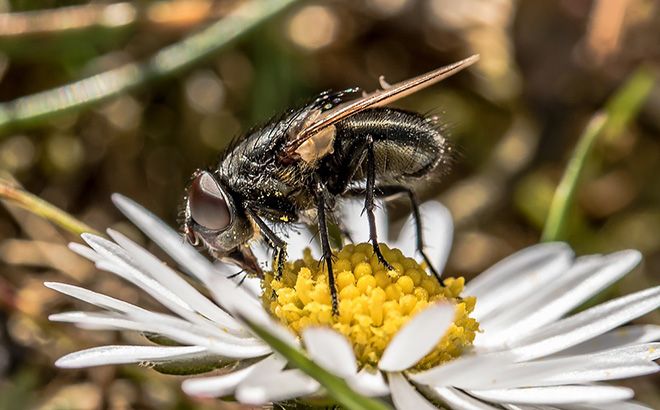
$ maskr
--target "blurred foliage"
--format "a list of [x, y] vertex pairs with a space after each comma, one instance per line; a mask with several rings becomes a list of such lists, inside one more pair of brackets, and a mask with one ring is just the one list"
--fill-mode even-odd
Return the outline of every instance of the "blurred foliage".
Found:
[[[658, 79], [660, 67], [660, 4], [652, 0], [532, 2], [469, 0], [336, 0], [329, 2], [302, 1], [258, 27], [229, 46], [155, 83], [141, 84], [102, 103], [57, 116], [29, 128], [15, 127], [0, 137], [0, 177], [17, 183], [98, 230], [113, 227], [144, 243], [145, 239], [114, 210], [108, 197], [115, 191], [134, 198], [175, 226], [185, 185], [195, 168], [211, 166], [232, 137], [323, 90], [357, 86], [373, 91], [381, 74], [392, 83], [480, 52], [481, 62], [471, 70], [401, 101], [400, 107], [438, 115], [460, 154], [442, 179], [426, 181], [417, 188], [424, 199], [440, 198], [453, 212], [458, 231], [447, 271], [471, 277], [519, 248], [538, 242], [555, 189], [584, 129], [594, 114], [606, 107], [609, 98], [641, 64]], [[66, 249], [66, 243], [78, 238], [8, 203], [0, 216], [0, 408], [79, 409], [109, 408], [172, 409], [233, 408], [232, 404], [186, 398], [179, 390], [180, 378], [133, 366], [60, 371], [51, 364], [64, 353], [98, 344], [136, 342], [134, 335], [86, 331], [47, 323], [48, 313], [70, 309], [75, 304], [41, 286], [46, 279], [71, 282], [157, 309], [155, 302], [109, 274], [102, 274]], [[135, 62], [146, 61], [164, 48], [205, 29], [248, 0], [175, 0], [112, 3], [108, 2], [18, 0], [0, 3], [0, 101], [9, 102]], [[563, 234], [579, 254], [637, 247], [645, 254], [644, 264], [606, 294], [626, 293], [658, 283], [660, 273], [660, 95], [657, 83], [635, 118], [596, 139], [584, 167]], [[660, 409], [656, 376], [632, 381], [641, 401]], [[409, 212], [404, 200], [390, 205], [396, 220]], [[644, 321], [660, 323], [657, 311]]]

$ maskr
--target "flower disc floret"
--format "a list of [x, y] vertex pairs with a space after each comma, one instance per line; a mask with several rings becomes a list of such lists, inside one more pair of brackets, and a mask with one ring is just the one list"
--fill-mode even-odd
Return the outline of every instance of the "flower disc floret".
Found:
[[272, 273], [267, 274], [264, 283], [263, 303], [275, 317], [298, 334], [307, 326], [329, 326], [346, 336], [352, 345], [357, 359], [361, 366], [376, 366], [390, 340], [412, 317], [433, 302], [448, 301], [454, 304], [456, 313], [454, 322], [434, 350], [416, 365], [416, 369], [426, 369], [455, 358], [471, 345], [479, 326], [478, 322], [469, 316], [477, 302], [474, 297], [460, 297], [465, 282], [462, 277], [444, 279], [444, 286], [427, 274], [424, 266], [405, 256], [397, 249], [391, 249], [380, 243], [382, 253], [395, 270], [388, 270], [377, 260], [370, 243], [344, 246], [336, 255], [333, 266], [339, 299], [339, 315], [333, 315], [326, 266], [312, 257], [308, 249], [301, 260], [287, 263], [281, 279], [275, 279]]

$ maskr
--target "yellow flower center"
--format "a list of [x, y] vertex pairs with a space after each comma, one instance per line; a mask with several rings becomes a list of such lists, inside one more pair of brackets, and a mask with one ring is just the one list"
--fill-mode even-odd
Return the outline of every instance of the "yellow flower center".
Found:
[[406, 257], [397, 249], [390, 249], [384, 244], [380, 245], [382, 252], [395, 270], [387, 271], [377, 260], [369, 243], [347, 245], [337, 253], [333, 266], [339, 298], [339, 315], [333, 315], [326, 266], [313, 258], [307, 249], [303, 259], [287, 263], [281, 280], [275, 280], [271, 272], [267, 274], [264, 283], [263, 303], [279, 320], [298, 334], [306, 327], [318, 325], [330, 326], [347, 337], [353, 347], [360, 366], [376, 366], [386, 347], [397, 331], [417, 313], [434, 301], [449, 301], [455, 304], [456, 315], [454, 322], [434, 350], [421, 360], [415, 368], [420, 370], [429, 368], [457, 357], [471, 344], [479, 327], [478, 322], [469, 316], [477, 300], [473, 297], [460, 298], [464, 283], [464, 277], [443, 279], [445, 286], [440, 286], [437, 280], [426, 273], [424, 265], [418, 264], [414, 259]]

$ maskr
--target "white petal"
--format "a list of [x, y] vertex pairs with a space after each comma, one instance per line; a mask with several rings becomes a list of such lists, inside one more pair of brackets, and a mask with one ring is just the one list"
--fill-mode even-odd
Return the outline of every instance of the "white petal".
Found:
[[214, 273], [213, 265], [190, 245], [184, 241], [180, 235], [143, 207], [125, 196], [118, 194], [112, 194], [112, 200], [120, 211], [146, 234], [157, 244], [171, 257], [178, 263], [181, 268], [193, 276], [198, 278], [201, 282], [207, 284]]
[[[343, 227], [348, 231], [353, 243], [369, 242], [369, 228], [367, 216], [364, 212], [364, 199], [349, 198], [342, 201], [341, 206], [341, 212], [343, 216]], [[386, 206], [382, 201], [376, 199], [376, 208], [374, 211], [379, 242], [388, 243], [388, 226]]]
[[[143, 290], [170, 310], [189, 322], [194, 323], [212, 332], [221, 328], [197, 313], [172, 291], [136, 269], [125, 264], [121, 265], [106, 261], [101, 261], [96, 264], [98, 269], [111, 272], [131, 282]], [[242, 334], [243, 329], [239, 326], [232, 328], [223, 325], [223, 330], [229, 330], [236, 334]]]
[[660, 358], [660, 342], [655, 342], [653, 343], [645, 343], [622, 346], [590, 354], [584, 354], [573, 356], [543, 359], [544, 361], [559, 360], [574, 358], [591, 358], [588, 360], [601, 359], [610, 359], [615, 361], [638, 360], [653, 361]]
[[480, 320], [480, 326], [485, 330], [477, 345], [491, 347], [501, 345], [509, 334], [513, 337], [517, 337], [519, 333], [510, 334], [519, 321], [526, 321], [527, 315], [536, 315], [536, 310], [545, 308], [543, 301], [547, 303], [553, 301], [552, 297], [561, 297], [578, 283], [605, 266], [605, 258], [600, 255], [588, 255], [576, 259], [570, 268], [562, 272], [551, 281], [511, 306], [502, 306], [498, 309], [491, 312]]
[[407, 410], [411, 409], [420, 410], [436, 410], [436, 407], [422, 396], [405, 378], [401, 373], [387, 373], [392, 399], [397, 410]]
[[501, 404], [502, 407], [508, 410], [563, 410], [558, 407], [543, 405], [534, 405], [512, 404]]
[[240, 288], [235, 288], [230, 291], [225, 290], [225, 286], [235, 286], [224, 279], [224, 278], [211, 278], [210, 289], [213, 293], [215, 299], [224, 306], [236, 317], [240, 319], [245, 319], [264, 328], [279, 339], [293, 347], [298, 347], [298, 340], [296, 335], [289, 329], [276, 322], [264, 309], [261, 305], [255, 303], [254, 299], [249, 296], [246, 291]]
[[245, 380], [249, 376], [253, 370], [254, 365], [238, 370], [236, 370], [217, 376], [187, 379], [182, 382], [182, 390], [187, 394], [191, 396], [202, 397], [221, 397], [233, 394], [238, 384]]
[[[190, 325], [178, 318], [163, 314], [149, 311], [126, 302], [82, 288], [71, 285], [51, 282], [46, 282], [45, 286], [93, 305], [112, 311], [124, 313], [134, 319], [148, 321], [155, 320], [175, 326]], [[205, 326], [199, 330], [214, 337], [219, 337], [227, 341], [242, 344], [256, 344], [254, 339], [239, 338], [230, 334], [226, 333], [218, 327], [214, 326]]]
[[447, 303], [434, 303], [417, 314], [396, 333], [385, 349], [378, 365], [381, 370], [390, 371], [402, 371], [412, 366], [433, 350], [454, 320], [456, 314], [454, 305]]
[[[261, 279], [247, 274], [240, 268], [220, 260], [216, 260], [213, 264], [214, 269], [216, 270], [217, 274], [228, 279], [238, 287], [245, 289], [249, 295], [255, 299], [260, 300], [262, 294]], [[270, 258], [266, 255], [265, 259], [260, 257], [255, 254], [260, 265], [264, 267], [263, 263]]]
[[261, 283], [261, 279], [254, 277], [246, 277], [241, 274], [235, 275], [238, 272], [235, 267], [231, 267], [222, 262], [217, 261], [213, 264], [218, 274], [213, 277], [206, 285], [208, 287], [213, 287], [214, 299], [224, 310], [229, 311], [222, 300], [218, 300], [216, 296], [223, 298], [226, 293], [235, 293], [234, 297], [247, 297], [247, 303], [257, 306], [261, 308], [262, 304], [261, 299], [262, 292]]
[[[261, 240], [255, 240], [250, 243], [250, 247], [260, 266], [265, 270], [271, 270], [272, 254], [271, 256], [272, 250], [268, 245], [268, 244]], [[240, 268], [237, 269], [240, 270]]]
[[591, 386], [560, 386], [513, 389], [470, 391], [470, 394], [485, 400], [497, 403], [549, 404], [591, 403], [602, 403], [625, 400], [632, 398], [634, 394], [633, 390], [628, 388], [611, 386], [589, 385]]
[[95, 264], [99, 269], [108, 271], [114, 273], [141, 288], [167, 307], [178, 313], [182, 310], [192, 311], [192, 309], [179, 297], [167, 288], [143, 273], [135, 266], [134, 262], [127, 252], [116, 244], [98, 236], [90, 234], [83, 234], [82, 237], [102, 258]]
[[[424, 203], [420, 207], [420, 213], [423, 230], [422, 238], [425, 246], [424, 250], [438, 272], [442, 273], [451, 249], [453, 238], [453, 221], [450, 211], [443, 205], [435, 201], [429, 201]], [[396, 242], [395, 246], [401, 250], [404, 255], [410, 256], [415, 255], [419, 258], [417, 254], [416, 243], [417, 236], [416, 231], [416, 227], [413, 215], [411, 215], [404, 224]]]
[[213, 337], [192, 323], [183, 322], [177, 326], [165, 321], [161, 322], [154, 320], [153, 316], [149, 316], [150, 320], [140, 321], [127, 318], [117, 314], [77, 312], [68, 312], [48, 316], [51, 321], [69, 322], [96, 328], [119, 329], [155, 333], [184, 344], [206, 347], [209, 351], [228, 358], [246, 358], [263, 356], [271, 351], [268, 345], [254, 344], [247, 341], [243, 344], [229, 343], [221, 337]]
[[499, 375], [500, 370], [515, 363], [515, 357], [509, 354], [503, 353], [463, 356], [425, 371], [409, 374], [408, 377], [416, 383], [428, 385], [435, 387], [461, 386], [473, 383], [488, 383], [495, 375]]
[[330, 328], [318, 327], [309, 327], [303, 330], [302, 337], [307, 351], [311, 357], [316, 363], [338, 376], [343, 377], [355, 376], [357, 372], [357, 364], [352, 347], [344, 336], [335, 331]]
[[632, 270], [641, 260], [641, 254], [637, 251], [623, 251], [602, 257], [579, 258], [570, 270], [564, 274], [516, 305], [516, 307], [507, 309], [491, 318], [481, 322], [490, 344], [495, 342], [499, 339], [517, 339], [523, 334], [557, 320]]
[[660, 286], [615, 299], [584, 311], [547, 326], [534, 333], [515, 342], [516, 348], [511, 351], [520, 357], [520, 360], [529, 360], [555, 353], [600, 335], [629, 321], [660, 307]]
[[627, 363], [618, 365], [614, 364], [608, 365], [603, 363], [591, 364], [580, 369], [565, 369], [552, 375], [534, 380], [528, 377], [526, 382], [521, 382], [517, 387], [529, 385], [540, 386], [547, 386], [580, 383], [588, 383], [596, 381], [605, 381], [630, 378], [648, 375], [656, 373], [660, 370], [660, 366], [654, 362], [640, 361], [634, 361]]
[[257, 277], [243, 277], [241, 278], [237, 277], [235, 282], [237, 286], [241, 287], [246, 290], [248, 294], [256, 299], [260, 299], [262, 295], [263, 291], [261, 283], [263, 281]]
[[263, 405], [270, 402], [275, 402], [309, 395], [320, 389], [320, 384], [299, 370], [295, 369], [274, 374], [270, 377], [248, 378], [237, 387], [236, 392], [236, 397], [238, 401], [244, 404], [257, 405]]
[[310, 248], [312, 255], [316, 258], [320, 257], [321, 253], [320, 247], [310, 229], [303, 225], [297, 225], [297, 226], [287, 229], [285, 236], [286, 237], [288, 258], [290, 260], [295, 260], [302, 259], [304, 248]]
[[82, 233], [81, 237], [92, 249], [93, 255], [87, 251], [83, 251], [84, 246], [80, 246], [70, 247], [70, 249], [75, 249], [76, 252], [81, 252], [82, 254], [86, 254], [97, 262], [101, 260], [106, 260], [121, 264], [127, 264], [133, 266], [129, 256], [121, 247], [105, 238], [91, 233]]
[[54, 282], [45, 282], [44, 285], [49, 288], [64, 294], [107, 310], [115, 311], [124, 313], [135, 312], [147, 312], [145, 309], [115, 298], [88, 290], [83, 288], [67, 284]]
[[[432, 386], [445, 386], [449, 385], [463, 389], [475, 390], [515, 388], [533, 386], [548, 386], [587, 383], [598, 381], [620, 379], [644, 375], [657, 372], [660, 367], [652, 361], [660, 355], [660, 346], [652, 345], [632, 346], [586, 356], [579, 356], [522, 363], [503, 363], [495, 367], [486, 363], [475, 364], [474, 368], [467, 372], [452, 374], [443, 379], [436, 376], [432, 379], [427, 375], [421, 377], [426, 383]], [[420, 377], [411, 374], [412, 379], [417, 381]]]
[[157, 362], [192, 357], [202, 354], [206, 356], [208, 353], [204, 347], [196, 346], [141, 346], [112, 345], [93, 348], [75, 352], [62, 357], [55, 362], [56, 366], [62, 368], [79, 368], [115, 364], [124, 364], [137, 363], [145, 361], [150, 362]]
[[[302, 259], [304, 250], [309, 247], [313, 256], [317, 258], [321, 255], [320, 246], [314, 233], [304, 224], [296, 224], [284, 225], [265, 220], [264, 222], [272, 230], [276, 232], [287, 243], [287, 255], [289, 260], [293, 260]], [[272, 255], [273, 250], [264, 240], [255, 240], [251, 245], [251, 249], [263, 268], [267, 269], [271, 269]]]
[[595, 338], [572, 347], [557, 354], [561, 356], [585, 354], [597, 352], [617, 347], [651, 342], [660, 340], [660, 326], [656, 325], [631, 325], [616, 329]]
[[624, 402], [602, 403], [592, 405], [588, 404], [574, 404], [562, 406], [562, 409], [569, 410], [653, 410], [652, 408], [640, 403], [632, 401], [628, 401]]
[[157, 281], [170, 289], [176, 289], [176, 293], [187, 305], [216, 323], [223, 327], [229, 328], [235, 331], [241, 331], [242, 327], [236, 322], [236, 320], [205, 297], [178, 274], [153, 255], [122, 234], [113, 230], [109, 229], [108, 234], [121, 246], [126, 250], [140, 270], [148, 274]]
[[492, 406], [472, 397], [457, 389], [449, 387], [441, 387], [437, 388], [429, 389], [429, 392], [453, 409], [466, 410], [497, 410], [497, 408]]
[[68, 244], [69, 249], [81, 256], [93, 262], [99, 261], [102, 257], [99, 255], [92, 249], [79, 243], [72, 242]]
[[465, 289], [465, 294], [476, 296], [478, 301], [472, 316], [481, 321], [498, 309], [507, 309], [545, 286], [571, 267], [573, 252], [567, 245], [560, 243], [545, 243], [524, 249], [498, 263], [468, 283]]
[[375, 369], [368, 369], [366, 367], [359, 371], [357, 375], [347, 381], [352, 388], [359, 393], [371, 397], [377, 397], [389, 395], [389, 388], [381, 372]]
[[569, 246], [563, 243], [542, 243], [525, 248], [515, 253], [500, 261], [469, 282], [465, 288], [466, 292], [475, 296], [481, 296], [494, 286], [498, 286], [503, 282], [515, 280], [521, 271], [526, 271], [534, 269], [541, 264], [546, 264], [552, 260], [573, 254]]
[[276, 356], [270, 356], [248, 367], [217, 376], [187, 379], [182, 384], [182, 388], [185, 393], [192, 396], [205, 397], [221, 397], [233, 394], [237, 386], [247, 378], [263, 372], [268, 373], [273, 373], [279, 371], [287, 362]]

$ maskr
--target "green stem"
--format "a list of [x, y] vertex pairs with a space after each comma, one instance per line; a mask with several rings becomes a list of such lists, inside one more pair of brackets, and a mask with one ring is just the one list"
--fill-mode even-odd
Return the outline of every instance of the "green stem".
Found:
[[239, 37], [295, 2], [297, 0], [254, 0], [244, 4], [219, 21], [200, 32], [161, 50], [144, 63], [131, 63], [70, 84], [0, 104], [0, 134], [5, 134], [11, 130], [32, 126], [66, 113], [75, 112], [146, 84], [178, 73], [194, 65], [229, 45]]
[[566, 168], [565, 172], [554, 194], [542, 236], [542, 241], [552, 241], [561, 239], [563, 237], [568, 214], [571, 207], [578, 182], [586, 161], [587, 155], [590, 151], [596, 138], [600, 135], [606, 125], [607, 115], [603, 113], [597, 113], [592, 117], [579, 140], [572, 157]]
[[244, 318], [245, 322], [259, 337], [265, 341], [277, 352], [287, 359], [288, 363], [296, 367], [319, 382], [326, 390], [331, 397], [347, 409], [352, 410], [387, 410], [391, 408], [381, 401], [363, 396], [351, 389], [343, 379], [328, 372], [309, 359], [300, 351], [292, 347], [269, 332], [264, 328]]
[[574, 195], [589, 154], [597, 138], [604, 133], [612, 135], [616, 135], [622, 132], [628, 124], [637, 114], [650, 93], [655, 81], [655, 77], [651, 71], [643, 67], [635, 72], [617, 91], [608, 101], [605, 113], [600, 112], [595, 114], [588, 123], [581, 136], [559, 184], [554, 194], [542, 236], [542, 241], [553, 241], [565, 239], [565, 234], [567, 219], [573, 203]]
[[30, 193], [5, 181], [0, 181], [0, 199], [8, 200], [21, 207], [56, 224], [66, 230], [78, 236], [86, 232], [100, 235], [97, 231], [62, 210]]

